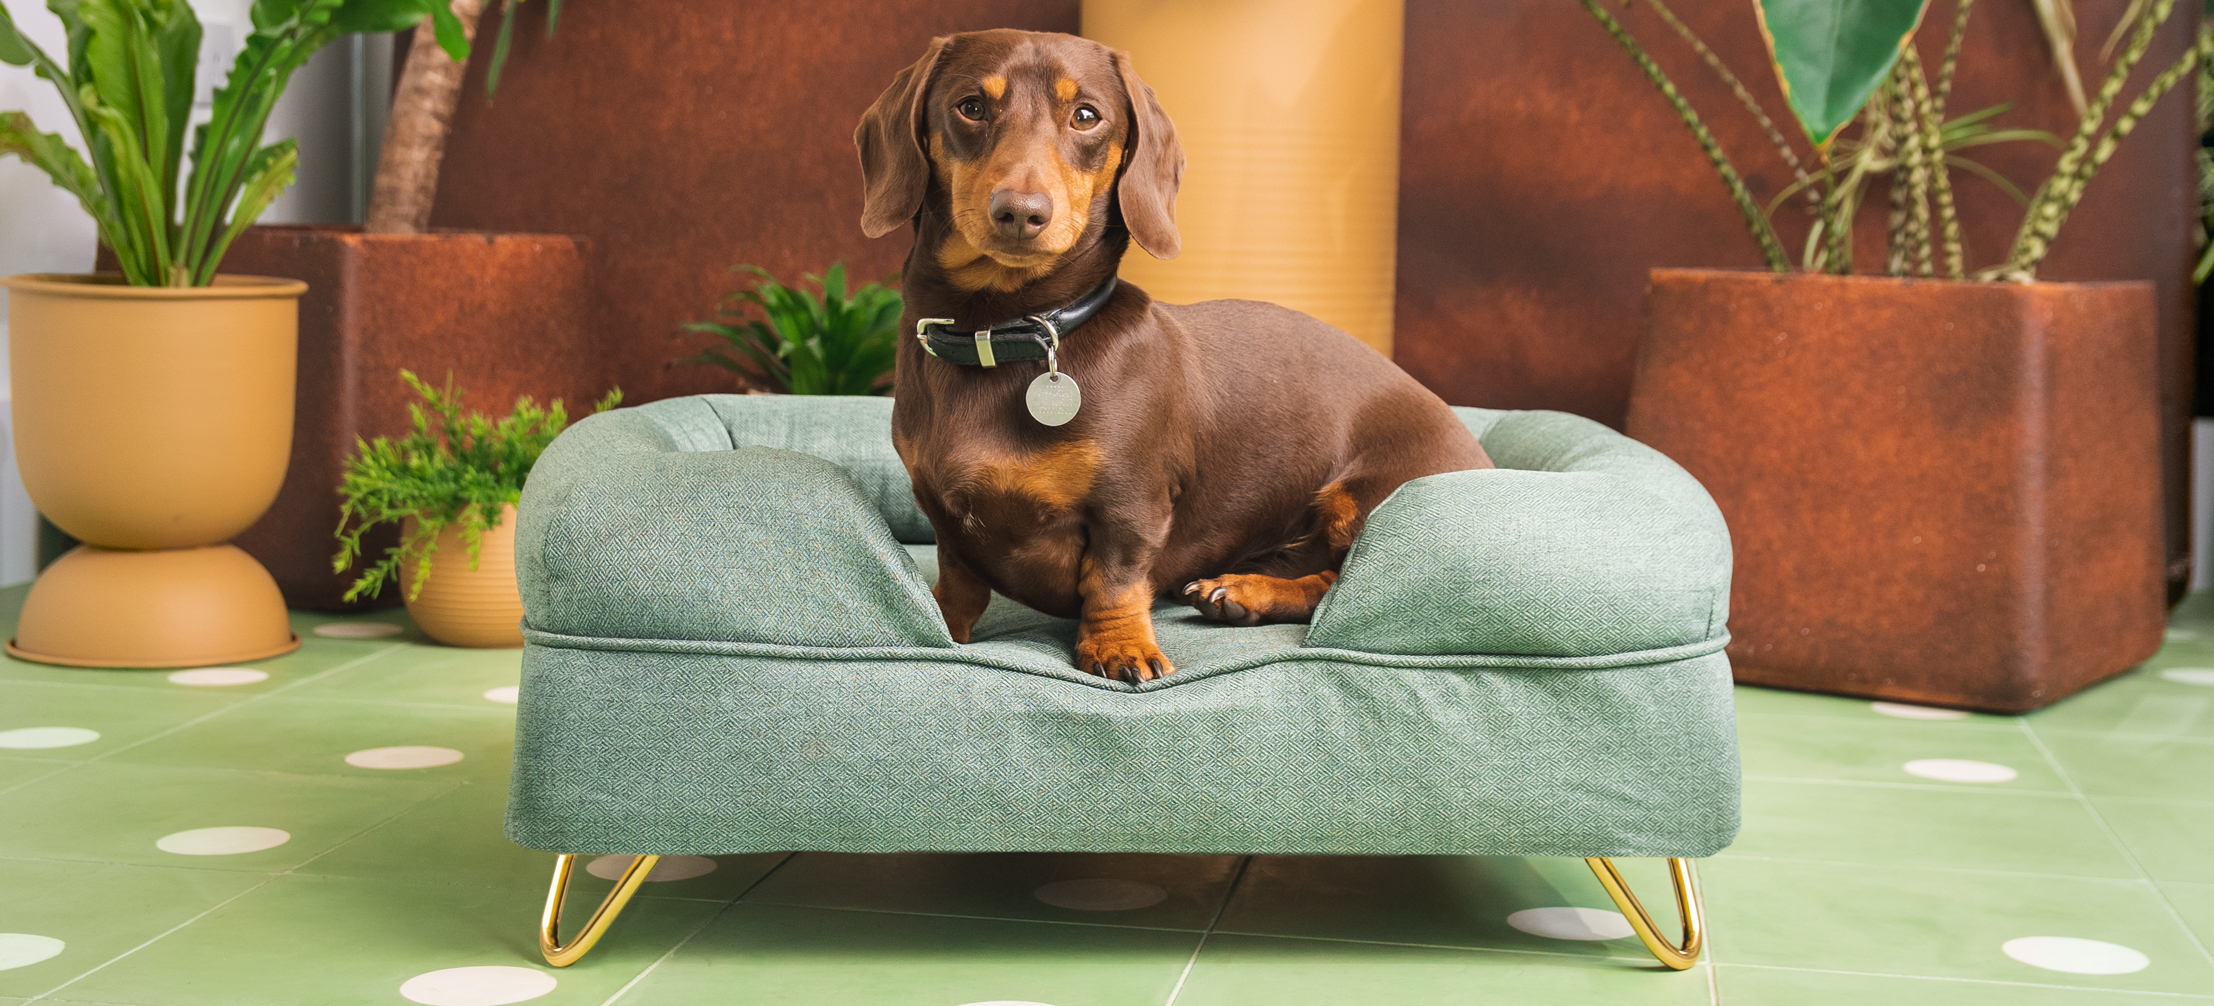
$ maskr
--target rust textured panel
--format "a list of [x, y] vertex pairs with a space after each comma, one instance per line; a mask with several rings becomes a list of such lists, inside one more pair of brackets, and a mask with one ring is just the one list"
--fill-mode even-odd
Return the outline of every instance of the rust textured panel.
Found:
[[[567, 236], [446, 232], [420, 236], [366, 235], [349, 228], [274, 226], [251, 228], [231, 247], [223, 271], [300, 278], [311, 286], [301, 303], [298, 405], [290, 466], [274, 507], [234, 542], [268, 567], [292, 608], [341, 610], [343, 591], [355, 575], [331, 572], [343, 463], [359, 438], [400, 434], [409, 428], [407, 405], [416, 398], [397, 376], [402, 367], [440, 384], [450, 372], [469, 409], [500, 416], [522, 395], [563, 400], [576, 416], [609, 388], [599, 344], [593, 338], [588, 244]], [[398, 591], [387, 588], [377, 607], [399, 603]], [[375, 555], [397, 538], [389, 531], [371, 547]]]
[[1759, 684], [2011, 712], [2043, 706], [2145, 659], [2160, 647], [2165, 619], [2153, 288], [2145, 283], [2016, 285], [1658, 270], [1652, 274], [1651, 321], [1628, 414], [1629, 433], [1676, 458], [1711, 491], [1729, 524], [1735, 551], [1730, 654], [1740, 680]]
[[[1669, 105], [1586, 10], [1569, 0], [1407, 1], [1395, 359], [1453, 404], [1568, 410], [1619, 426], [1625, 413], [1649, 267], [1760, 268], [1761, 261], [1722, 185]], [[2188, 433], [2194, 371], [2190, 226], [2195, 209], [2194, 128], [2188, 86], [2164, 98], [2099, 175], [2062, 232], [2040, 278], [2050, 280], [2146, 279], [2155, 282], [2159, 315], [2167, 549], [2174, 584], [2188, 568]], [[1999, 122], [2070, 135], [2077, 124], [2028, 3], [1975, 4], [1951, 114], [2018, 101]], [[1609, 4], [1684, 92], [1764, 202], [1790, 181], [1789, 170], [1729, 91], [1645, 4]], [[1745, 0], [1687, 0], [1674, 8], [1741, 77], [1783, 128], [1794, 129]], [[1954, 173], [1973, 267], [2000, 261], [2021, 218], [2020, 206], [1994, 185], [1960, 170]], [[1971, 156], [2028, 189], [2043, 179], [2058, 152], [2038, 143], [1976, 147]], [[2078, 0], [2080, 65], [2093, 92], [2102, 76], [2097, 52], [2128, 0]], [[2185, 4], [2158, 37], [2125, 96], [2183, 52], [2198, 23], [2197, 6]], [[1937, 67], [1954, 7], [1940, 2], [1918, 40], [1927, 66]], [[1873, 209], [1861, 218], [1857, 254], [1864, 269], [1881, 265], [1882, 212]], [[1787, 207], [1775, 214], [1785, 244], [1796, 253], [1808, 229], [1804, 211]], [[1881, 208], [1889, 190], [1879, 182], [1868, 201]]]
[[789, 282], [843, 259], [857, 279], [877, 279], [899, 270], [911, 242], [905, 230], [872, 242], [859, 231], [862, 183], [852, 137], [860, 117], [898, 71], [916, 61], [936, 34], [1001, 27], [1074, 33], [1080, 29], [1077, 0], [983, 0], [745, 4], [632, 0], [564, 6], [556, 37], [544, 38], [544, 4], [523, 5], [497, 99], [484, 99], [484, 60], [473, 61], [442, 172], [434, 219], [441, 226], [588, 235], [597, 251], [592, 281], [603, 308], [596, 325], [609, 377], [641, 402], [677, 395], [735, 390], [728, 373], [709, 366], [668, 367], [667, 362], [711, 343], [706, 337], [677, 335], [681, 323], [710, 317], [719, 295], [744, 285], [726, 270], [739, 263], [760, 265]]

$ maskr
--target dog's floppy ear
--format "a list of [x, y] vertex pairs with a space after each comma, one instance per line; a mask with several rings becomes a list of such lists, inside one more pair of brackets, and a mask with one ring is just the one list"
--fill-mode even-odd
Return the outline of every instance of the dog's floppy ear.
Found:
[[922, 205], [930, 170], [919, 140], [924, 124], [923, 102], [936, 67], [951, 37], [938, 37], [916, 63], [900, 72], [864, 115], [855, 133], [864, 179], [865, 203], [861, 221], [863, 232], [870, 238], [880, 237], [912, 219]]
[[1157, 259], [1173, 259], [1180, 253], [1181, 243], [1174, 219], [1174, 206], [1185, 158], [1173, 124], [1163, 110], [1152, 88], [1137, 77], [1126, 52], [1116, 51], [1113, 59], [1129, 101], [1131, 126], [1126, 166], [1116, 192], [1123, 221], [1138, 246]]

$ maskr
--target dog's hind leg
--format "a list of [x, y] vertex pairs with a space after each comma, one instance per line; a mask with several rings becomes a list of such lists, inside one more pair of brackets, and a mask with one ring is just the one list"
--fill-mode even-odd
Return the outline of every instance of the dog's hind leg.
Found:
[[1184, 588], [1183, 599], [1209, 619], [1236, 625], [1255, 625], [1263, 623], [1308, 621], [1325, 593], [1338, 576], [1335, 570], [1326, 570], [1312, 575], [1290, 579], [1260, 574], [1231, 574], [1193, 582]]
[[[1337, 576], [1337, 570], [1364, 520], [1367, 507], [1341, 482], [1330, 483], [1314, 494], [1314, 519], [1307, 533], [1275, 557], [1259, 564], [1265, 572], [1231, 573], [1192, 582], [1183, 588], [1180, 598], [1211, 620], [1239, 625], [1308, 621]], [[1295, 575], [1308, 569], [1316, 572]]]

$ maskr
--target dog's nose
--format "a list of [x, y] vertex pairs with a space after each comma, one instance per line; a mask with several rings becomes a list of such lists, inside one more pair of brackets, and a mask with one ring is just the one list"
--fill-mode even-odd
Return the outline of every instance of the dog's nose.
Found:
[[992, 193], [990, 204], [991, 218], [997, 231], [1005, 237], [1026, 240], [1035, 238], [1053, 218], [1053, 204], [1051, 198], [1043, 193], [1024, 192], [1002, 187]]

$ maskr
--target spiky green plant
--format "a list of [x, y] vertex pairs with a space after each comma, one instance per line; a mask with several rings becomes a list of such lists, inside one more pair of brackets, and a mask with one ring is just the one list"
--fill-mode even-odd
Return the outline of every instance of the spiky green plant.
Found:
[[902, 304], [899, 292], [873, 282], [848, 292], [845, 268], [841, 262], [832, 264], [822, 276], [804, 276], [822, 291], [820, 295], [778, 283], [768, 271], [752, 266], [734, 266], [732, 272], [749, 272], [758, 278], [752, 289], [731, 292], [719, 303], [717, 321], [686, 323], [684, 330], [718, 336], [739, 354], [735, 357], [717, 347], [674, 361], [679, 364], [704, 363], [722, 367], [746, 379], [765, 378], [782, 390], [792, 394], [863, 395], [887, 393], [896, 355]]
[[[414, 600], [429, 576], [438, 537], [447, 527], [459, 527], [472, 570], [477, 567], [483, 534], [497, 526], [504, 506], [518, 502], [527, 476], [541, 453], [569, 423], [564, 406], [559, 398], [542, 408], [527, 396], [518, 399], [510, 416], [495, 420], [478, 413], [462, 414], [462, 393], [453, 388], [450, 374], [444, 389], [429, 385], [404, 369], [399, 374], [423, 401], [409, 404], [412, 432], [402, 437], [359, 441], [345, 468], [340, 492], [343, 499], [334, 572], [345, 572], [363, 556], [362, 536], [374, 527], [416, 519], [415, 529], [354, 581], [343, 600], [379, 595], [384, 585], [398, 576], [403, 563], [415, 563], [414, 585], [407, 599]], [[615, 407], [623, 396], [616, 388], [593, 407], [595, 414]]]
[[222, 86], [214, 92], [211, 121], [192, 130], [191, 169], [180, 185], [202, 30], [187, 0], [49, 0], [48, 6], [67, 29], [66, 68], [27, 38], [0, 7], [0, 62], [29, 67], [56, 86], [90, 154], [90, 163], [59, 134], [39, 132], [25, 112], [0, 112], [0, 155], [12, 154], [46, 172], [56, 185], [73, 194], [97, 225], [101, 243], [113, 250], [128, 282], [136, 286], [208, 286], [231, 242], [292, 182], [298, 160], [292, 139], [260, 147], [265, 123], [292, 74], [323, 46], [343, 33], [394, 31], [433, 17], [440, 43], [458, 59], [468, 52], [458, 23], [441, 0], [254, 0], [250, 13], [253, 27]]
[[[1946, 109], [1973, 0], [1957, 0], [1944, 58], [1933, 87], [1911, 42], [1929, 0], [1879, 5], [1851, 0], [1754, 0], [1755, 10], [1788, 102], [1814, 152], [1808, 167], [1735, 76], [1658, 0], [1646, 0], [1751, 110], [1794, 173], [1795, 181], [1764, 208], [1757, 206], [1741, 177], [1688, 102], [1624, 27], [1595, 0], [1580, 0], [1659, 88], [1717, 170], [1771, 271], [1793, 269], [1771, 219], [1775, 209], [1794, 194], [1805, 193], [1814, 217], [1798, 268], [1841, 274], [1853, 272], [1851, 228], [1869, 183], [1889, 174], [1891, 197], [1886, 274], [2029, 281], [2092, 177], [2160, 97], [2214, 53], [2214, 31], [2203, 30], [2189, 52], [2160, 72], [2108, 127], [2105, 117], [2176, 0], [2135, 0], [2124, 22], [2130, 41], [2116, 57], [2097, 96], [2086, 103], [2076, 135], [2066, 143], [2044, 131], [1998, 128], [1990, 121], [2012, 106], [2001, 105], [1947, 120]], [[1951, 188], [1951, 168], [1959, 167], [1995, 183], [2026, 206], [2024, 220], [2004, 263], [1972, 274]], [[2063, 150], [2052, 175], [2031, 196], [1958, 152], [1977, 145], [2020, 140], [2047, 142]], [[1855, 117], [1862, 125], [1856, 136], [1845, 132]]]

